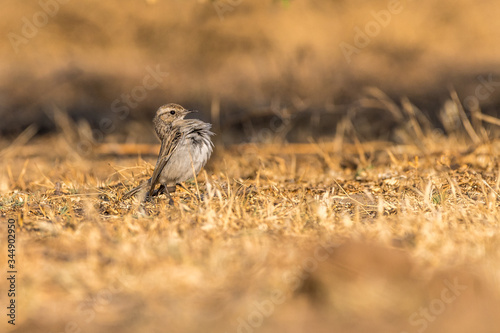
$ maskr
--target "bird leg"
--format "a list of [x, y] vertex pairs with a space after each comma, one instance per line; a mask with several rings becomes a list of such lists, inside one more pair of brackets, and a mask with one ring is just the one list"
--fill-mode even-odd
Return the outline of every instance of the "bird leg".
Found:
[[168, 186], [168, 191], [167, 193], [167, 188], [165, 185], [161, 184], [158, 189], [154, 190], [152, 196], [155, 196], [163, 194], [172, 193], [176, 192], [176, 187], [174, 186]]
[[151, 195], [151, 197], [157, 196], [163, 193], [165, 193], [164, 189], [165, 187], [162, 183], [157, 190], [156, 188]]
[[165, 194], [169, 200], [169, 204], [173, 206], [174, 202], [170, 194], [170, 193], [174, 193], [176, 191], [176, 187], [175, 185], [171, 186], [166, 186], [163, 184], [159, 184], [161, 185], [157, 188], [159, 189], [155, 189], [152, 194], [151, 197], [157, 196], [161, 194]]
[[[165, 195], [166, 193], [168, 200], [169, 198], [169, 205], [173, 206], [174, 202], [170, 194], [168, 186], [161, 185], [165, 191]], [[175, 192], [175, 186], [174, 184], [173, 192]]]

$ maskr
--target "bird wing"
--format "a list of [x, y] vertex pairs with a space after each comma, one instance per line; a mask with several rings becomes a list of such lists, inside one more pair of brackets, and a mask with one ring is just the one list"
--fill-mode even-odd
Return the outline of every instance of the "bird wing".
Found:
[[157, 162], [155, 166], [153, 174], [151, 178], [149, 194], [152, 195], [153, 191], [164, 168], [170, 159], [173, 153], [177, 148], [182, 137], [182, 133], [177, 129], [173, 130], [162, 140]]

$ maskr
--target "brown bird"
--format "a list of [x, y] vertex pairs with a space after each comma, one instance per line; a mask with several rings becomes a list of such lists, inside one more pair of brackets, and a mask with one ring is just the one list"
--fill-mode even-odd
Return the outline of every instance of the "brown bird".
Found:
[[[161, 146], [159, 154], [152, 177], [147, 181], [143, 183], [126, 193], [122, 198], [127, 198], [138, 193], [142, 195], [142, 202], [149, 196], [149, 198], [164, 192], [167, 194], [170, 204], [174, 203], [169, 192], [174, 192], [177, 184], [185, 181], [196, 176], [208, 160], [213, 150], [213, 144], [210, 137], [215, 133], [210, 131], [212, 125], [197, 119], [183, 119], [186, 115], [192, 112], [177, 104], [171, 103], [162, 106], [158, 109], [153, 120], [156, 133], [161, 142]], [[159, 183], [160, 185], [159, 189], [154, 190]]]

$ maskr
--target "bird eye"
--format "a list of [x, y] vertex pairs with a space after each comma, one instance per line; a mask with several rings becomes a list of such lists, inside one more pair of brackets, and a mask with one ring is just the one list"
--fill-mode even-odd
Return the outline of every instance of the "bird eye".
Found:
[[169, 112], [171, 113], [169, 114], [174, 115], [175, 113], [175, 111], [173, 110]]

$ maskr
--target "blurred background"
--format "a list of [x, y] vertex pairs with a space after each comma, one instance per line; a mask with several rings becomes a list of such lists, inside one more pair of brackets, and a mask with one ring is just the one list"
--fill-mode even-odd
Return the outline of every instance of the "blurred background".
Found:
[[2, 7], [0, 30], [5, 40], [0, 45], [0, 134], [7, 138], [13, 137], [34, 122], [40, 135], [55, 130], [54, 109], [66, 112], [75, 122], [91, 128], [97, 141], [156, 141], [151, 132], [140, 125], [150, 126], [152, 116], [159, 105], [174, 102], [201, 112], [196, 116], [213, 122], [220, 141], [225, 143], [278, 141], [303, 142], [312, 137], [334, 136], [339, 121], [348, 116], [361, 139], [399, 140], [393, 130], [407, 122], [406, 116], [394, 112], [393, 108], [406, 101], [419, 110], [418, 114], [439, 130], [444, 130], [441, 110], [455, 90], [467, 113], [473, 108], [480, 108], [482, 113], [498, 116], [500, 77], [498, 67], [500, 60], [500, 4], [492, 0], [477, 2], [469, 0], [446, 1], [344, 0], [289, 1], [197, 0], [78, 1], [56, 0], [24, 1], [5, 0]]
[[470, 0], [446, 1], [366, 1], [362, 0], [272, 1], [199, 0], [87, 1], [81, 2], [61, 0], [19, 1], [5, 0], [2, 7], [0, 30], [5, 40], [0, 46], [0, 116], [0, 134], [11, 138], [34, 122], [40, 134], [54, 130], [53, 109], [62, 110], [77, 122], [84, 121], [105, 140], [154, 141], [153, 135], [136, 124], [149, 125], [158, 105], [175, 102], [200, 111], [197, 116], [213, 122], [219, 139], [225, 143], [279, 140], [302, 142], [313, 136], [333, 136], [339, 120], [348, 115], [362, 139], [394, 139], [392, 128], [405, 120], [388, 111], [386, 99], [398, 105], [404, 96], [439, 128], [439, 112], [454, 90], [465, 106], [480, 106], [483, 113], [497, 116], [500, 51], [500, 4], [492, 0], [482, 1], [480, 5]]

